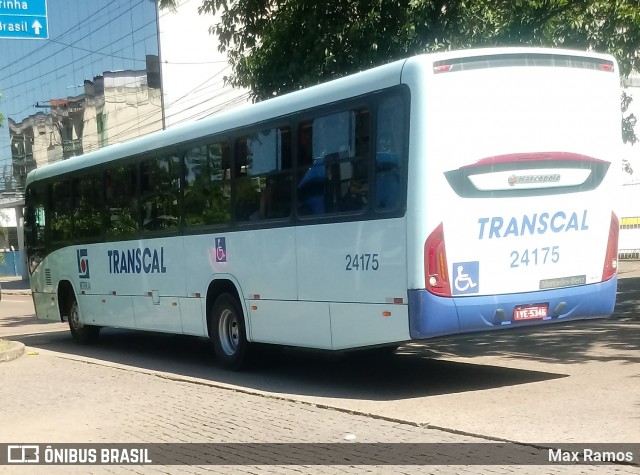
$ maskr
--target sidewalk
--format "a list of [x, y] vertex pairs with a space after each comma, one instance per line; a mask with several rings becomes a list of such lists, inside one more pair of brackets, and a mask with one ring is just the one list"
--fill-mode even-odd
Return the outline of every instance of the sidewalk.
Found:
[[[28, 280], [24, 280], [18, 276], [0, 276], [0, 284], [2, 288], [2, 295], [30, 295], [31, 293], [29, 282]], [[25, 351], [25, 345], [19, 342], [0, 339], [0, 363], [14, 360], [22, 356]]]

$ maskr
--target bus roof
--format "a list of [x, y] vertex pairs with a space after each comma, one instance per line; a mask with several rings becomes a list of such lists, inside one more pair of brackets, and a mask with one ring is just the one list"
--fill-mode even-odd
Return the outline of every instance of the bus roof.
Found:
[[98, 166], [126, 157], [146, 154], [151, 151], [177, 145], [184, 142], [213, 135], [245, 126], [288, 115], [292, 113], [346, 99], [401, 84], [403, 69], [406, 63], [413, 66], [420, 64], [424, 66], [440, 61], [492, 55], [542, 54], [565, 55], [615, 61], [610, 55], [562, 49], [520, 47], [461, 50], [418, 55], [381, 66], [254, 104], [249, 104], [236, 109], [153, 133], [128, 141], [107, 146], [101, 149], [35, 169], [28, 174], [26, 184], [83, 168]]

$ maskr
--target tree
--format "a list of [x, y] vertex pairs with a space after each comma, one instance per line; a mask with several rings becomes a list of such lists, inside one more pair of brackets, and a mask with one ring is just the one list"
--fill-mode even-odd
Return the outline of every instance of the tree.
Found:
[[[227, 53], [234, 72], [227, 79], [232, 85], [249, 88], [255, 101], [264, 99], [421, 52], [474, 47], [509, 45], [551, 46], [611, 53], [618, 59], [623, 77], [640, 68], [640, 2], [636, 0], [335, 0], [324, 2], [305, 0], [203, 0], [199, 13], [220, 15], [220, 22], [209, 29], [220, 39], [220, 50]], [[631, 121], [622, 125], [627, 134], [626, 140], [632, 143], [636, 140]], [[161, 7], [175, 6], [177, 0], [159, 0]], [[623, 107], [629, 103], [623, 98]]]

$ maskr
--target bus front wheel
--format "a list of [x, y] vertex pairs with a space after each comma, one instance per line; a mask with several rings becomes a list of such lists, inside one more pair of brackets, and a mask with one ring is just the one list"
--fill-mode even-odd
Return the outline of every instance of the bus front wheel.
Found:
[[250, 343], [247, 341], [243, 314], [238, 303], [237, 299], [227, 293], [223, 293], [215, 301], [211, 310], [211, 318], [209, 326], [209, 336], [212, 342], [217, 359], [221, 365], [225, 368], [233, 370], [239, 370], [246, 366], [247, 363]]
[[81, 344], [86, 345], [95, 343], [98, 339], [100, 327], [88, 325], [84, 325], [81, 321], [79, 311], [79, 307], [75, 295], [72, 295], [70, 299], [70, 303], [68, 311], [68, 321], [71, 334], [75, 341]]

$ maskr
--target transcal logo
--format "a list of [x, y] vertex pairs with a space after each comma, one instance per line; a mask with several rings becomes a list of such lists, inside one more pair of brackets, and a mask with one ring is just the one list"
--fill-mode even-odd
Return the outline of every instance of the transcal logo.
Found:
[[165, 265], [164, 256], [164, 247], [158, 249], [148, 248], [137, 248], [125, 250], [109, 250], [107, 253], [109, 264], [109, 273], [114, 274], [166, 273], [167, 269]]
[[479, 230], [478, 240], [487, 239], [513, 237], [523, 236], [527, 235], [544, 234], [548, 232], [554, 233], [587, 231], [589, 229], [588, 220], [588, 211], [584, 210], [580, 212], [570, 212], [558, 211], [554, 213], [549, 212], [545, 212], [519, 216], [505, 217], [498, 216], [478, 218]]
[[77, 262], [78, 266], [79, 278], [86, 279], [90, 279], [89, 261], [88, 256], [87, 249], [77, 249]]
[[509, 185], [512, 186], [523, 184], [534, 184], [551, 183], [555, 183], [559, 182], [561, 178], [560, 174], [547, 174], [545, 175], [524, 175], [520, 176], [514, 175], [509, 176], [508, 181]]

